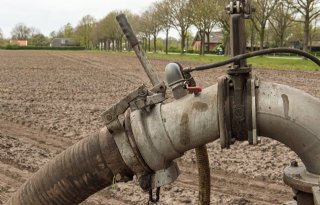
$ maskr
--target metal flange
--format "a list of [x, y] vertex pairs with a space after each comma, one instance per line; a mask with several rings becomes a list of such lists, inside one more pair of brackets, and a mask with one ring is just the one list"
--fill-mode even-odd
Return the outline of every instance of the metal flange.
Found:
[[315, 187], [319, 186], [319, 175], [313, 174], [307, 171], [304, 165], [302, 165], [298, 166], [295, 162], [289, 167], [285, 168], [284, 173], [283, 179], [286, 184], [296, 190], [312, 194], [313, 192], [312, 188]]

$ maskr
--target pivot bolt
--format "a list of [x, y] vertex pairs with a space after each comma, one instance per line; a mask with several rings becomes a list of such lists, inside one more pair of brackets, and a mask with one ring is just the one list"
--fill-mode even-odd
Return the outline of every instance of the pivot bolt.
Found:
[[292, 168], [293, 167], [298, 167], [298, 162], [296, 160], [292, 160], [290, 164]]

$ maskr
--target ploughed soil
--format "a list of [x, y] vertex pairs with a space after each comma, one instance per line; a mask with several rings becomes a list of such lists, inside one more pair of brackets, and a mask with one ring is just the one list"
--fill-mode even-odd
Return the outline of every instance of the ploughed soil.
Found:
[[[148, 79], [136, 57], [132, 56], [90, 52], [38, 51], [0, 51], [0, 204], [4, 204], [23, 182], [47, 162], [69, 146], [87, 136], [98, 131], [103, 125], [100, 116], [101, 112], [123, 97], [131, 90], [144, 83], [150, 86]], [[258, 204], [262, 205], [279, 204], [293, 199], [291, 189], [282, 182], [282, 170], [298, 157], [281, 143], [262, 137], [262, 143], [256, 146], [248, 146], [248, 142], [238, 142], [228, 150], [221, 150], [218, 141], [209, 144], [208, 148], [212, 172], [211, 176], [212, 184], [212, 204]], [[181, 174], [176, 182], [162, 188], [159, 204], [197, 204], [197, 169], [194, 151], [188, 151], [178, 162], [181, 170]], [[308, 72], [281, 70], [256, 69], [253, 71], [260, 79], [289, 85], [305, 91], [314, 96], [320, 97], [320, 72]], [[147, 204], [148, 194], [141, 191], [136, 181], [126, 183], [119, 183], [92, 196], [82, 203], [86, 205], [111, 204]], [[224, 74], [224, 68], [194, 74], [197, 82], [205, 87], [216, 83], [218, 77]], [[164, 66], [170, 61], [161, 59], [150, 59], [163, 79]], [[180, 64], [186, 67], [199, 64], [192, 62], [184, 61]]]

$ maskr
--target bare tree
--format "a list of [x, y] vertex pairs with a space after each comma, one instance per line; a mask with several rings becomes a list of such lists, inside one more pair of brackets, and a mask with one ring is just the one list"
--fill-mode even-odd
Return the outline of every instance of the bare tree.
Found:
[[230, 19], [229, 15], [225, 12], [226, 1], [222, 0], [217, 0], [217, 7], [218, 11], [216, 14], [217, 22], [218, 26], [222, 29], [224, 39], [223, 40], [223, 44], [225, 49], [225, 55], [229, 55], [230, 53]]
[[[210, 34], [212, 30], [216, 23], [217, 17], [214, 15], [217, 11], [217, 3], [210, 0], [190, 0], [191, 11], [192, 15], [192, 22], [194, 26], [198, 29], [198, 33], [200, 36], [201, 40], [200, 55], [204, 55], [205, 53], [205, 37], [207, 36], [208, 43], [209, 45], [210, 38]], [[210, 47], [208, 44], [208, 51], [209, 51]]]
[[0, 29], [0, 40], [4, 39], [3, 38], [3, 33], [1, 27]]
[[31, 34], [31, 29], [24, 24], [22, 23], [17, 24], [12, 30], [11, 33], [13, 39], [21, 40], [25, 40], [29, 38]]
[[171, 22], [172, 22], [170, 18], [171, 18], [170, 11], [170, 5], [166, 2], [168, 1], [160, 1], [155, 3], [155, 7], [157, 8], [158, 12], [158, 17], [160, 21], [162, 29], [164, 30], [166, 34], [165, 45], [165, 53], [168, 54], [169, 40], [169, 31], [171, 27]]
[[320, 17], [320, 0], [287, 0], [287, 1], [301, 16], [303, 20], [300, 22], [303, 22], [304, 26], [304, 31], [303, 46], [303, 50], [307, 52], [308, 50], [310, 34], [310, 26], [313, 20], [315, 20], [319, 15]]
[[259, 34], [260, 42], [260, 49], [261, 51], [264, 47], [265, 34], [267, 25], [267, 23], [273, 13], [274, 13], [275, 9], [278, 5], [279, 0], [256, 0], [254, 1], [253, 1], [256, 8], [256, 11], [253, 13], [252, 18], [253, 25], [254, 25]]
[[269, 20], [270, 24], [274, 31], [276, 35], [276, 37], [277, 45], [281, 47], [284, 46], [284, 41], [288, 34], [288, 29], [293, 25], [295, 17], [294, 12], [290, 6], [286, 1], [281, 0], [276, 8], [274, 12], [271, 16]]
[[148, 27], [147, 29], [152, 36], [153, 38], [153, 44], [154, 52], [156, 52], [157, 48], [157, 37], [159, 33], [162, 29], [162, 23], [160, 19], [162, 18], [160, 9], [158, 9], [157, 5], [153, 4], [144, 14], [144, 18], [145, 18], [147, 22], [146, 22], [145, 26]]
[[85, 15], [80, 21], [78, 25], [75, 30], [76, 35], [82, 45], [83, 45], [87, 48], [88, 48], [92, 45], [91, 36], [90, 36], [93, 29], [96, 23], [96, 19], [93, 16], [89, 15]]
[[185, 48], [185, 43], [188, 29], [189, 29], [192, 24], [191, 13], [191, 8], [189, 2], [189, 0], [166, 0], [166, 2], [170, 7], [170, 17], [172, 26], [177, 30], [181, 38], [181, 52], [183, 55]]
[[140, 18], [140, 26], [138, 28], [139, 33], [140, 31], [140, 35], [143, 41], [143, 45], [145, 50], [150, 52], [151, 50], [151, 42], [150, 44], [151, 38], [151, 27], [153, 27], [149, 24], [151, 24], [151, 16], [149, 11], [148, 10], [143, 13], [142, 14]]
[[310, 47], [309, 45], [310, 52], [312, 49], [314, 39], [315, 40], [319, 41], [320, 39], [320, 31], [318, 26], [317, 26], [320, 21], [320, 18], [319, 20], [318, 18], [314, 20], [314, 25], [311, 25], [310, 28], [310, 40], [309, 38], [310, 45], [309, 43]]

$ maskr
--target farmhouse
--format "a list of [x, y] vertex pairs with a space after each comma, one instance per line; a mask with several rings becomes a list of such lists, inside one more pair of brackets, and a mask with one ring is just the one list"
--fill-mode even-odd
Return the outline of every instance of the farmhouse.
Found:
[[10, 41], [10, 45], [27, 46], [28, 46], [28, 40], [17, 40], [13, 39], [11, 40]]
[[[205, 50], [208, 50], [208, 46], [210, 51], [211, 50], [215, 48], [218, 45], [223, 43], [223, 35], [221, 31], [217, 32], [211, 32], [209, 36], [209, 42], [206, 34], [205, 36], [205, 40], [204, 47], [205, 45]], [[201, 37], [199, 31], [198, 31], [196, 35], [192, 44], [193, 50], [200, 50], [201, 46]]]
[[80, 44], [76, 39], [72, 38], [57, 38], [53, 39], [50, 45], [51, 47], [55, 47], [70, 46], [80, 46]]

